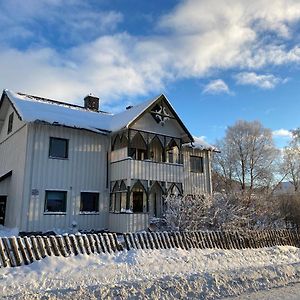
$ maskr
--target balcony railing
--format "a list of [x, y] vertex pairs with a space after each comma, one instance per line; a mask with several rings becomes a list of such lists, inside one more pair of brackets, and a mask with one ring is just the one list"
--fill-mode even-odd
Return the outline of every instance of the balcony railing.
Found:
[[150, 180], [168, 182], [183, 182], [183, 164], [167, 163], [162, 163], [154, 162], [151, 160], [134, 160], [128, 157], [128, 158], [115, 162], [111, 162], [111, 179], [112, 181], [124, 179], [131, 179]]

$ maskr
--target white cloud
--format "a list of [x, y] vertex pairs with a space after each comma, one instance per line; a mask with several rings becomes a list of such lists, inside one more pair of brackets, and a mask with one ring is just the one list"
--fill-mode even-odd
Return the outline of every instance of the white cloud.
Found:
[[204, 88], [203, 91], [203, 93], [208, 94], [218, 94], [225, 93], [229, 94], [230, 92], [228, 85], [222, 80], [221, 79], [217, 79], [217, 80], [210, 81]]
[[[190, 0], [182, 1], [168, 13], [155, 20], [157, 27], [151, 35], [137, 36], [119, 29], [124, 17], [121, 12], [113, 11], [96, 10], [88, 2], [76, 0], [68, 2], [57, 0], [1, 1], [0, 27], [5, 29], [0, 37], [0, 64], [5, 73], [1, 80], [2, 88], [10, 88], [14, 90], [33, 93], [48, 97], [66, 98], [71, 100], [80, 99], [89, 92], [99, 95], [104, 102], [117, 101], [125, 97], [158, 93], [171, 81], [189, 78], [203, 78], [217, 70], [251, 69], [244, 74], [255, 74], [254, 83], [264, 88], [271, 88], [283, 80], [272, 75], [256, 75], [260, 68], [271, 65], [300, 64], [300, 46], [294, 42], [294, 26], [300, 19], [300, 2], [296, 0], [277, 0], [272, 2], [264, 0], [243, 1], [235, 0], [224, 1], [214, 0]], [[229, 93], [228, 85], [220, 80], [211, 83], [203, 90]], [[53, 35], [46, 36], [40, 31], [41, 25], [50, 27]], [[15, 44], [20, 40], [27, 45], [27, 49], [16, 48]]]
[[291, 131], [284, 129], [279, 129], [274, 131], [273, 130], [272, 135], [275, 137], [288, 138], [292, 138], [292, 134]]
[[235, 77], [237, 81], [238, 84], [243, 85], [252, 85], [265, 89], [271, 89], [273, 88], [277, 85], [281, 83], [285, 83], [288, 79], [283, 79], [279, 77], [277, 77], [271, 74], [261, 75], [259, 75], [254, 72], [240, 72], [242, 73], [238, 73]]

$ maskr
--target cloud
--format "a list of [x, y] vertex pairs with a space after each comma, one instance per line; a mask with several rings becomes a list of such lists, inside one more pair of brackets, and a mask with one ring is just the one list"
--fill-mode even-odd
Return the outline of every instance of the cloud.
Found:
[[0, 3], [0, 8], [2, 12], [0, 19], [0, 23], [1, 27], [7, 29], [0, 35], [0, 40], [4, 43], [8, 43], [14, 46], [21, 42], [25, 44], [29, 47], [33, 45], [46, 46], [52, 45], [54, 48], [63, 46], [72, 46], [77, 44], [91, 41], [104, 33], [114, 32], [123, 20], [123, 15], [119, 12], [94, 7], [90, 2], [77, 0], [64, 1], [60, 0], [46, 0], [42, 1], [36, 0], [14, 0], [10, 1], [4, 1]]
[[285, 83], [288, 79], [283, 79], [279, 77], [277, 77], [271, 74], [263, 75], [259, 75], [254, 72], [240, 72], [242, 73], [238, 73], [235, 77], [237, 81], [238, 84], [243, 85], [253, 85], [259, 87], [263, 89], [271, 89], [281, 83]]
[[229, 94], [230, 92], [229, 88], [226, 83], [222, 80], [221, 79], [217, 79], [217, 80], [210, 81], [204, 88], [203, 91], [204, 94], [218, 94], [225, 93]]
[[273, 130], [272, 134], [274, 137], [287, 138], [292, 138], [292, 135], [291, 131], [284, 129], [279, 129], [274, 131]]
[[[157, 93], [164, 89], [170, 82], [192, 78], [202, 79], [213, 74], [217, 71], [228, 71], [245, 70], [244, 74], [251, 74], [255, 83], [264, 88], [271, 88], [284, 80], [271, 75], [257, 75], [260, 69], [269, 66], [275, 66], [300, 64], [300, 46], [296, 41], [296, 29], [300, 19], [300, 2], [295, 0], [277, 0], [273, 2], [262, 0], [254, 0], [250, 2], [235, 0], [224, 1], [212, 0], [191, 0], [181, 1], [168, 12], [153, 20], [154, 30], [139, 34], [128, 32], [122, 26], [127, 16], [121, 12], [107, 9], [108, 5], [101, 5], [101, 0], [96, 7], [93, 2], [74, 0], [66, 2], [61, 0], [29, 1], [14, 0], [0, 2], [0, 27], [5, 28], [0, 37], [0, 64], [5, 73], [1, 80], [2, 87], [62, 99], [78, 100], [90, 92], [99, 95], [104, 103], [117, 102], [124, 98]], [[220, 80], [208, 83], [207, 92], [229, 92], [228, 86]]]

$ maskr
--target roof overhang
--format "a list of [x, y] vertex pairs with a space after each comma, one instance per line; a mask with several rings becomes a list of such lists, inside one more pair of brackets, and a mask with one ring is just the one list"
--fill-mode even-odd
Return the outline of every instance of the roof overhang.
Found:
[[1, 182], [8, 178], [12, 176], [12, 170], [10, 170], [10, 171], [1, 176], [0, 177], [0, 182]]

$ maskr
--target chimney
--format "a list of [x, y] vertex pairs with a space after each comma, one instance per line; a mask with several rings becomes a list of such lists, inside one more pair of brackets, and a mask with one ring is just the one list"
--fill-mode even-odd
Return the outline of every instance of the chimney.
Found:
[[98, 112], [99, 108], [99, 98], [91, 94], [87, 95], [84, 99], [84, 107], [87, 109]]

